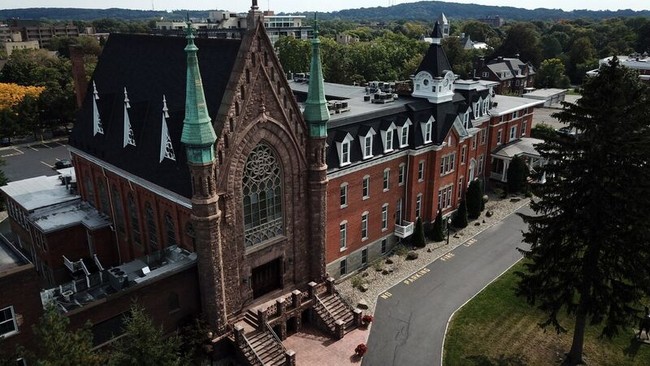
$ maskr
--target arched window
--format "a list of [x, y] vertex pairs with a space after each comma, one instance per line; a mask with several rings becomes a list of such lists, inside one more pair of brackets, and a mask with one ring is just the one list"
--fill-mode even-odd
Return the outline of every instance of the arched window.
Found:
[[113, 219], [115, 224], [117, 228], [120, 233], [124, 234], [125, 230], [124, 225], [124, 210], [121, 196], [119, 191], [114, 184], [111, 189], [111, 194], [114, 205], [115, 211], [115, 216]]
[[94, 188], [92, 180], [90, 176], [85, 177], [86, 193], [86, 199], [88, 203], [94, 207], [96, 206], [94, 192]]
[[185, 234], [189, 237], [189, 241], [191, 242], [193, 250], [196, 251], [195, 232], [193, 226], [191, 222], [187, 222], [186, 226], [185, 227]]
[[146, 201], [145, 206], [145, 216], [147, 227], [147, 231], [151, 253], [159, 250], [158, 242], [157, 229], [157, 225], [154, 212], [150, 203]]
[[165, 212], [165, 230], [167, 239], [167, 243], [166, 241], [167, 246], [177, 245], [176, 235], [176, 231], [174, 222], [169, 212]]
[[110, 210], [106, 186], [103, 180], [101, 180], [101, 179], [97, 181], [98, 190], [99, 192], [100, 204], [101, 207], [99, 207], [100, 211], [105, 214], [108, 215], [110, 214]]
[[246, 246], [251, 246], [283, 234], [282, 197], [282, 175], [281, 168], [271, 148], [266, 145], [262, 144], [254, 149], [248, 157], [245, 167], [243, 181], [243, 199], [245, 240]]
[[135, 244], [141, 248], [142, 243], [141, 234], [139, 223], [138, 212], [137, 212], [135, 200], [132, 194], [133, 193], [129, 193], [127, 197], [127, 202], [131, 225], [132, 240], [134, 244]]

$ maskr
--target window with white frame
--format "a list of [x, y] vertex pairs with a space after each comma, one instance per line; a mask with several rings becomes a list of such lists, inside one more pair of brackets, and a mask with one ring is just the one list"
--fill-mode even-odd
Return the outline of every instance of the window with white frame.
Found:
[[388, 152], [393, 150], [393, 131], [394, 130], [390, 129], [386, 131], [385, 148], [385, 152]]
[[450, 173], [454, 171], [455, 161], [455, 153], [451, 153], [442, 157], [441, 161], [440, 170], [440, 175], [445, 175]]
[[472, 150], [476, 150], [477, 146], [477, 137], [475, 134], [472, 138]]
[[469, 127], [469, 108], [463, 115], [463, 125], [465, 129], [468, 129]]
[[9, 306], [0, 310], [0, 338], [7, 337], [18, 333], [18, 329], [15, 317], [13, 306]]
[[336, 142], [336, 144], [339, 156], [339, 162], [340, 166], [344, 166], [350, 164], [351, 160], [350, 159], [351, 144], [350, 144], [353, 139], [351, 135], [347, 134], [344, 139], [340, 142]]
[[362, 215], [361, 220], [361, 236], [362, 240], [366, 240], [368, 237], [368, 221], [369, 213], [365, 211]]
[[347, 182], [340, 185], [340, 204], [341, 208], [346, 207], [347, 207], [348, 203], [348, 184]]
[[461, 195], [463, 191], [463, 185], [464, 177], [461, 176], [458, 181], [458, 187], [457, 192], [458, 198], [461, 198]]
[[519, 114], [519, 111], [514, 111], [512, 114], [512, 119], [518, 118]]
[[388, 168], [384, 170], [383, 175], [383, 189], [384, 191], [388, 191], [389, 189], [390, 171]]
[[362, 184], [362, 197], [364, 200], [369, 198], [369, 191], [370, 177], [371, 176], [367, 175], [363, 177]]
[[398, 185], [401, 186], [405, 183], [406, 165], [403, 163], [402, 162], [399, 166], [398, 177]]
[[517, 126], [515, 125], [513, 126], [511, 126], [510, 131], [509, 141], [512, 141], [516, 139], [517, 137], [517, 133], [516, 135], [517, 130]]
[[421, 124], [424, 143], [428, 143], [432, 142], [432, 136], [433, 118], [431, 118], [426, 122]]
[[382, 207], [381, 218], [382, 216], [382, 231], [387, 230], [388, 226], [388, 205], [386, 202]]
[[340, 242], [340, 250], [342, 251], [346, 249], [347, 245], [347, 221], [344, 221], [340, 223], [340, 234], [339, 238]]
[[464, 144], [461, 149], [461, 153], [460, 162], [461, 164], [465, 164], [466, 154], [466, 147]]
[[439, 190], [438, 195], [438, 209], [441, 210], [451, 207], [452, 200], [453, 196], [453, 184], [451, 185], [443, 188]]
[[424, 180], [424, 175], [425, 163], [422, 159], [418, 164], [418, 181], [421, 182]]
[[473, 104], [474, 119], [475, 119], [479, 117], [479, 112], [480, 104], [481, 103], [477, 102]]
[[489, 98], [483, 101], [483, 108], [482, 113], [483, 115], [487, 114], [487, 112], [489, 108], [489, 102], [490, 104]]
[[418, 216], [419, 218], [421, 214], [422, 198], [422, 194], [418, 194], [416, 198], [415, 213], [416, 219]]
[[483, 171], [484, 159], [484, 155], [481, 154], [478, 159], [478, 174], [481, 174]]
[[400, 147], [404, 147], [408, 146], [409, 131], [409, 127], [411, 124], [410, 120], [407, 119], [403, 126], [399, 128], [400, 130]]
[[488, 78], [489, 76], [489, 72], [482, 72], [482, 74], [481, 74], [483, 78]]
[[486, 138], [487, 134], [485, 129], [481, 129], [480, 132], [480, 140], [481, 145], [484, 145], [486, 142]]
[[373, 136], [369, 134], [362, 139], [363, 143], [363, 158], [365, 159], [373, 157], [372, 150]]
[[499, 129], [497, 132], [496, 144], [498, 145], [502, 143], [502, 129]]
[[528, 121], [524, 120], [523, 119], [522, 124], [521, 136], [525, 136], [526, 134], [527, 126], [527, 122]]

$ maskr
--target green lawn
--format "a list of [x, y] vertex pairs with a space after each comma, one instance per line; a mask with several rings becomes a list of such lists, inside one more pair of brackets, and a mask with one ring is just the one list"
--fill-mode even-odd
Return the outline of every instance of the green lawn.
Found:
[[[473, 365], [487, 366], [492, 365], [552, 365], [561, 363], [565, 352], [570, 348], [573, 325], [572, 320], [567, 318], [562, 323], [569, 333], [558, 335], [552, 327], [543, 330], [537, 324], [544, 319], [544, 315], [536, 309], [528, 306], [523, 298], [516, 297], [513, 290], [517, 280], [514, 271], [523, 269], [520, 262], [492, 284], [456, 313], [450, 324], [444, 350], [444, 366]], [[585, 341], [584, 358], [588, 365], [650, 365], [650, 344], [641, 344], [634, 339], [637, 324], [631, 324], [629, 328], [621, 331], [618, 337], [611, 340], [598, 338], [601, 327], [588, 327]]]

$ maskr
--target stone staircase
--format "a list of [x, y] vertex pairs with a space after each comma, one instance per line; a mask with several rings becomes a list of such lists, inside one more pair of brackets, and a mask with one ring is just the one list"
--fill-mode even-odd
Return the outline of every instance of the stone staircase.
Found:
[[336, 327], [336, 321], [341, 320], [345, 326], [345, 333], [349, 332], [355, 327], [354, 322], [354, 315], [352, 310], [344, 300], [340, 296], [337, 292], [330, 295], [326, 295], [321, 297], [317, 296], [317, 300], [314, 309], [317, 315], [324, 324], [333, 334], [337, 334]]
[[279, 366], [286, 364], [286, 359], [284, 347], [282, 345], [270, 331], [262, 331], [258, 330], [244, 336], [251, 348], [247, 350], [242, 350], [243, 353], [250, 365]]

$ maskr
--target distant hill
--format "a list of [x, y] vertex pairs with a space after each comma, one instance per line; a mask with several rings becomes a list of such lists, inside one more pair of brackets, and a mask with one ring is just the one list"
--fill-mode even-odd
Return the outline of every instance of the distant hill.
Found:
[[[558, 9], [548, 9], [540, 8], [532, 10], [513, 7], [452, 3], [436, 1], [422, 1], [414, 3], [406, 3], [388, 7], [378, 7], [342, 10], [328, 13], [319, 13], [319, 18], [324, 19], [364, 20], [380, 21], [404, 19], [423, 20], [430, 20], [435, 19], [443, 12], [447, 17], [457, 19], [472, 19], [498, 15], [506, 20], [551, 20], [585, 18], [598, 19], [618, 17], [650, 17], [650, 10], [638, 11], [629, 10], [607, 11], [576, 10], [568, 12]], [[8, 9], [0, 10], [0, 19], [10, 19], [14, 18], [57, 21], [64, 20], [92, 20], [104, 18], [109, 18], [127, 20], [144, 20], [163, 18], [183, 19], [188, 12], [192, 18], [207, 18], [209, 10], [201, 11], [192, 11], [178, 10], [173, 12], [142, 10], [133, 10], [113, 8], [107, 9], [51, 8], [29, 8], [25, 9]]]

